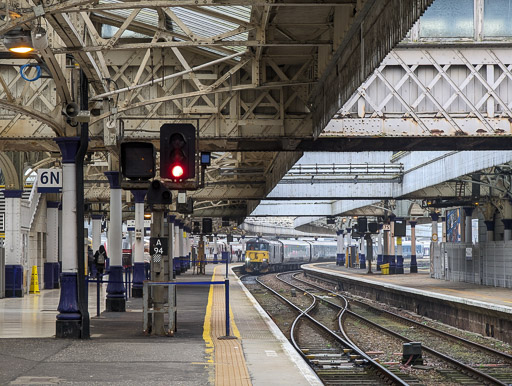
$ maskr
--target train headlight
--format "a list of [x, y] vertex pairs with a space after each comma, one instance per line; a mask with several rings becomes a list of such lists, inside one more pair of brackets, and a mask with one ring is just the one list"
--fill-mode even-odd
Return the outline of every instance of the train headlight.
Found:
[[264, 262], [267, 262], [269, 260], [265, 258], [261, 260]]
[[248, 257], [246, 257], [245, 261], [248, 262], [250, 262], [250, 258]]

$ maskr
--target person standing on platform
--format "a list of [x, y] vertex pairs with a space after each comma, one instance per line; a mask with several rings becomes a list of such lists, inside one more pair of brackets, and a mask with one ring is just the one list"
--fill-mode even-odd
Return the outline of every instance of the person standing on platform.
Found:
[[93, 271], [94, 259], [93, 249], [89, 246], [88, 247], [88, 254], [87, 252], [88, 258], [88, 268], [87, 266], [89, 276], [92, 276]]
[[105, 268], [105, 264], [107, 256], [106, 251], [103, 245], [100, 245], [99, 250], [95, 253], [94, 257], [94, 261], [96, 266], [98, 278], [99, 277], [103, 274]]

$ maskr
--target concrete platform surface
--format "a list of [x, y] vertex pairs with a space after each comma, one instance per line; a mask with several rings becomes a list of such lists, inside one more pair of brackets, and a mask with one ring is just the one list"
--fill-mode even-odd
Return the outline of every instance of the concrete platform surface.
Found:
[[[102, 312], [100, 317], [91, 317], [91, 339], [83, 341], [54, 339], [59, 290], [44, 290], [38, 295], [28, 295], [23, 298], [0, 300], [0, 384], [82, 384], [87, 385], [110, 384], [137, 385], [196, 385], [263, 384], [297, 385], [322, 384], [292, 347], [266, 314], [256, 306], [255, 301], [229, 269], [231, 304], [231, 335], [236, 335], [239, 339], [229, 340], [218, 339], [225, 334], [225, 311], [223, 286], [189, 285], [178, 287], [178, 313], [177, 330], [174, 337], [145, 336], [142, 332], [142, 300], [132, 298], [127, 301], [127, 312], [121, 313]], [[177, 277], [179, 281], [199, 281], [224, 280], [225, 266], [207, 265], [207, 274], [203, 276], [193, 275], [190, 271]], [[90, 289], [90, 313], [96, 315], [95, 288], [93, 284]], [[104, 299], [100, 305], [104, 311]]]
[[372, 274], [367, 274], [365, 269], [356, 269], [337, 266], [335, 263], [316, 263], [304, 266], [305, 268], [327, 272], [363, 281], [377, 283], [387, 288], [406, 289], [411, 292], [422, 294], [461, 303], [508, 313], [512, 313], [512, 289], [497, 287], [493, 287], [462, 282], [454, 282], [431, 278], [428, 272], [422, 272], [414, 274], [386, 275], [382, 275], [379, 271]]

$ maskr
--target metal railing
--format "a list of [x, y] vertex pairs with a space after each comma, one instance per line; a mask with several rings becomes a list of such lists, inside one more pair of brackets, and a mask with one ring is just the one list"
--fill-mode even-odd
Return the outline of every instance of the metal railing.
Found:
[[[168, 335], [173, 336], [176, 329], [176, 314], [177, 310], [176, 297], [176, 285], [225, 285], [225, 338], [230, 338], [229, 291], [229, 279], [225, 279], [224, 281], [212, 281], [170, 282], [166, 282], [144, 281], [143, 288], [143, 310], [144, 318], [143, 329], [144, 333], [149, 334], [151, 323], [149, 318], [149, 314], [166, 313], [168, 314], [169, 320], [167, 331]], [[167, 287], [167, 305], [160, 309], [150, 309], [149, 294], [150, 287], [156, 287], [158, 286]]]

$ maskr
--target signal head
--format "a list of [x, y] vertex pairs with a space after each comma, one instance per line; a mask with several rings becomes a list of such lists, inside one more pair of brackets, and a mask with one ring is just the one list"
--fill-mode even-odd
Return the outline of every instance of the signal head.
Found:
[[182, 177], [184, 173], [184, 170], [182, 166], [178, 164], [177, 164], [172, 167], [171, 174], [173, 178], [178, 179]]

